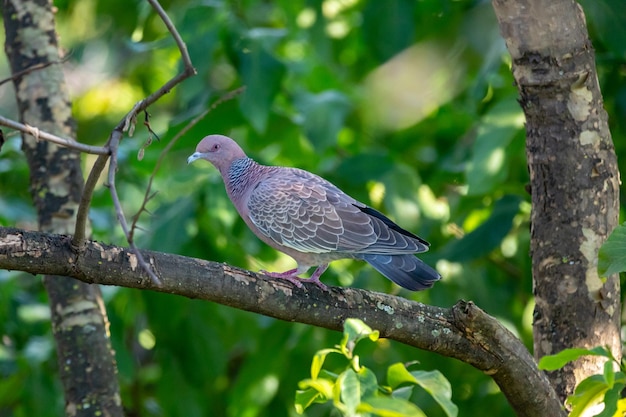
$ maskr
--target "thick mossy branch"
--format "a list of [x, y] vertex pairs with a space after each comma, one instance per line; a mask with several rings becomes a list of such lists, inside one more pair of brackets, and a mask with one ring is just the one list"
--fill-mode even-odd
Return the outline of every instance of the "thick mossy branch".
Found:
[[159, 277], [161, 285], [156, 287], [142, 268], [138, 267], [136, 256], [129, 249], [87, 240], [78, 253], [71, 243], [71, 237], [0, 227], [0, 268], [39, 274], [46, 274], [72, 277], [90, 283], [147, 289], [211, 301], [288, 321], [298, 322], [340, 331], [344, 320], [351, 317], [360, 318], [373, 328], [381, 331], [381, 336], [463, 361], [492, 376], [519, 416], [564, 415], [559, 402], [545, 375], [538, 370], [532, 357], [520, 341], [497, 321], [470, 302], [459, 301], [451, 310], [426, 305], [395, 296], [352, 288], [331, 287], [328, 292], [308, 283], [299, 289], [287, 281], [277, 280], [227, 265], [172, 254], [142, 251], [144, 257]]

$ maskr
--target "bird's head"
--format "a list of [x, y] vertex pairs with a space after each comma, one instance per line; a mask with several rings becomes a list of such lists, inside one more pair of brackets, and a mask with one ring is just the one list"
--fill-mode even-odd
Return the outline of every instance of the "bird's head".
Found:
[[198, 144], [194, 153], [187, 158], [188, 165], [198, 159], [204, 159], [210, 162], [222, 173], [226, 172], [229, 168], [234, 160], [246, 158], [246, 155], [236, 142], [230, 138], [222, 135], [209, 135], [202, 139]]

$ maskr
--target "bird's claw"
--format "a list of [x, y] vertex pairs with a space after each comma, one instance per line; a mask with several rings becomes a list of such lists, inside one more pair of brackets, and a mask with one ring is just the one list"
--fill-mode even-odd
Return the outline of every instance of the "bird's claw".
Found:
[[308, 282], [312, 283], [319, 287], [322, 291], [329, 291], [328, 287], [323, 283], [319, 279], [319, 277], [312, 276], [311, 278], [301, 278], [294, 274], [295, 270], [292, 270], [280, 273], [278, 272], [269, 272], [264, 270], [260, 270], [259, 273], [272, 278], [283, 279], [293, 283], [296, 287], [301, 288], [303, 287], [303, 283]]
[[259, 273], [272, 278], [283, 279], [288, 281], [300, 288], [303, 286], [302, 281], [299, 277], [293, 275], [294, 270], [281, 273], [265, 271], [266, 270], [260, 270]]

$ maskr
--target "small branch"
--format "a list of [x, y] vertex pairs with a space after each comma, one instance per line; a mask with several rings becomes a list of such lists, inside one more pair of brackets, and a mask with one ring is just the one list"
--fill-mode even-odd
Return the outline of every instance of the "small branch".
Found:
[[238, 88], [227, 93], [214, 102], [211, 106], [197, 116], [174, 136], [172, 140], [168, 143], [162, 151], [156, 163], [152, 173], [149, 179], [141, 206], [137, 212], [132, 218], [133, 220], [131, 226], [130, 235], [133, 236], [136, 226], [142, 212], [146, 210], [146, 206], [149, 200], [153, 198], [156, 193], [151, 192], [153, 181], [165, 157], [176, 143], [183, 136], [192, 128], [203, 119], [212, 111], [224, 102], [231, 100], [246, 90], [244, 85]]
[[176, 43], [181, 54], [181, 58], [183, 61], [186, 70], [192, 70], [194, 76], [196, 73], [192, 63], [185, 43], [167, 14], [160, 5], [157, 0], [147, 0], [155, 10], [162, 20], [171, 34]]
[[181, 59], [184, 65], [184, 70], [167, 82], [159, 89], [144, 99], [136, 103], [135, 105], [117, 127], [124, 132], [129, 131], [134, 123], [138, 113], [146, 109], [150, 105], [155, 102], [170, 91], [178, 84], [187, 78], [197, 73], [192, 63], [185, 43], [170, 19], [157, 0], [148, 0], [148, 1], [162, 20], [175, 41], [181, 55]]
[[115, 173], [117, 169], [117, 153], [119, 142], [121, 139], [122, 133], [116, 130], [112, 134], [110, 139], [111, 157], [109, 165], [108, 178], [108, 184], [118, 220], [120, 224], [133, 253], [136, 257], [137, 263], [148, 275], [150, 279], [157, 287], [161, 285], [159, 278], [156, 275], [154, 271], [146, 261], [143, 256], [134, 243], [133, 238], [130, 232], [117, 192], [115, 182]]
[[39, 140], [44, 140], [49, 142], [85, 153], [99, 155], [105, 155], [109, 153], [109, 149], [105, 146], [103, 147], [86, 145], [71, 139], [64, 138], [42, 131], [35, 127], [20, 123], [4, 117], [0, 116], [0, 125], [2, 125], [17, 130], [30, 135]]
[[[300, 289], [285, 280], [278, 280], [227, 265], [172, 254], [133, 250], [86, 240], [84, 250], [78, 253], [72, 250], [70, 238], [64, 236], [0, 227], [0, 268], [39, 274], [69, 276], [90, 283], [147, 289], [210, 301], [287, 321], [302, 323], [340, 331], [344, 320], [351, 317], [360, 318], [386, 338], [463, 361], [491, 376], [498, 385], [519, 417], [553, 416], [565, 417], [566, 413], [544, 373], [538, 370], [532, 357], [521, 341], [496, 320], [470, 302], [460, 301], [450, 309], [426, 305], [395, 296], [352, 288], [332, 287], [324, 292], [315, 285], [306, 283]], [[138, 267], [137, 253], [150, 261], [161, 278], [161, 285], [157, 287], [145, 277], [144, 269]]]
[[85, 238], [86, 238], [86, 227], [88, 219], [88, 215], [94, 191], [101, 174], [105, 167], [110, 155], [106, 154], [107, 155], [99, 155], [92, 168], [85, 183], [77, 211], [76, 222], [74, 234], [72, 240], [72, 246], [77, 249], [81, 248]]
[[51, 61], [41, 62], [31, 66], [11, 75], [11, 76], [4, 79], [0, 80], [0, 86], [10, 81], [11, 81], [35, 71], [43, 69], [51, 65], [64, 63], [68, 60], [70, 55], [68, 55], [57, 61]]

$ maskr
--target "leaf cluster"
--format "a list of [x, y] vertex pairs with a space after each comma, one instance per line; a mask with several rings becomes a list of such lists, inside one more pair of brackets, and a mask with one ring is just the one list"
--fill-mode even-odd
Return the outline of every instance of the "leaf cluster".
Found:
[[[300, 414], [314, 403], [332, 402], [333, 407], [346, 417], [368, 417], [372, 416], [389, 417], [417, 417], [426, 415], [418, 406], [408, 400], [415, 387], [420, 387], [430, 394], [443, 409], [447, 417], [456, 417], [459, 409], [451, 400], [451, 386], [447, 379], [438, 371], [409, 371], [403, 363], [396, 363], [387, 368], [387, 385], [380, 385], [373, 370], [360, 364], [360, 357], [354, 353], [358, 341], [369, 339], [372, 343], [378, 340], [379, 332], [374, 330], [358, 319], [347, 319], [344, 324], [344, 335], [340, 344], [334, 347], [320, 350], [314, 355], [311, 366], [311, 377], [299, 382], [300, 390], [296, 391], [295, 410]], [[323, 367], [328, 354], [342, 355], [349, 364], [340, 372], [332, 372]]]
[[603, 374], [591, 375], [580, 382], [572, 395], [568, 397], [567, 403], [571, 408], [570, 417], [579, 417], [585, 415], [600, 417], [622, 417], [626, 412], [626, 399], [622, 397], [622, 392], [626, 386], [626, 362], [617, 360], [608, 348], [602, 347], [596, 347], [591, 349], [577, 348], [566, 349], [556, 354], [542, 357], [539, 363], [539, 368], [544, 370], [551, 371], [559, 369], [571, 362], [588, 355], [606, 357]]

